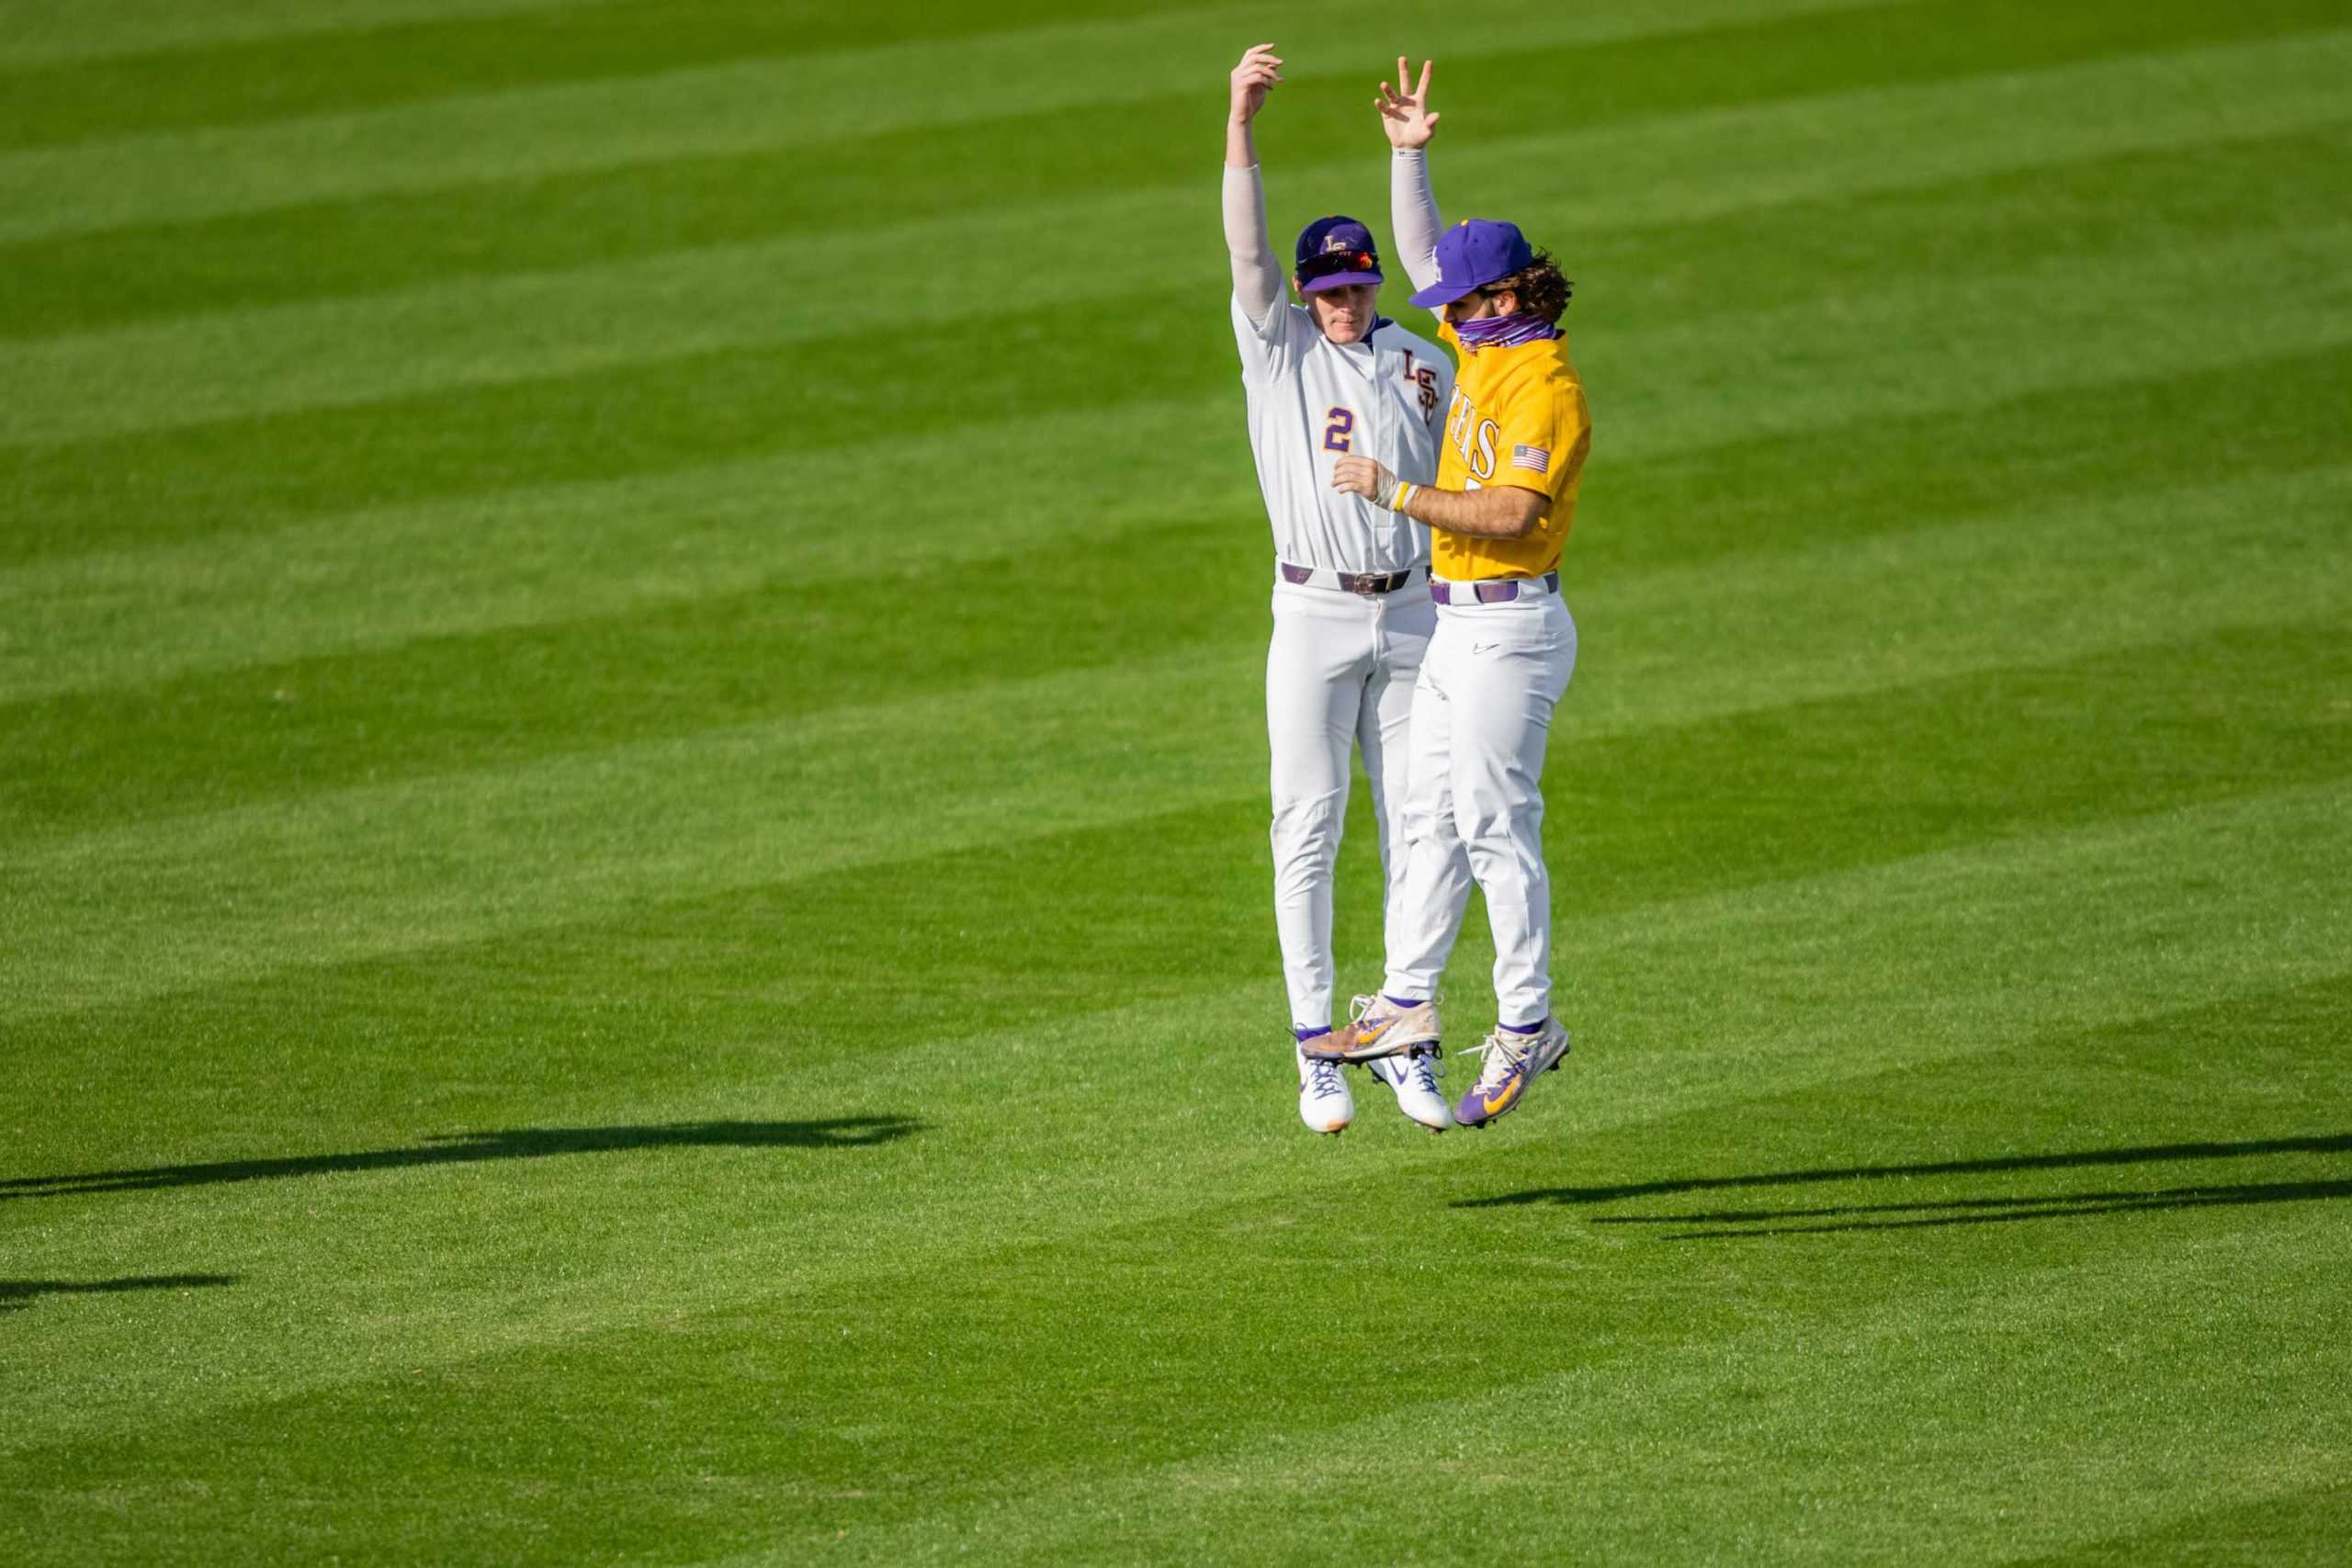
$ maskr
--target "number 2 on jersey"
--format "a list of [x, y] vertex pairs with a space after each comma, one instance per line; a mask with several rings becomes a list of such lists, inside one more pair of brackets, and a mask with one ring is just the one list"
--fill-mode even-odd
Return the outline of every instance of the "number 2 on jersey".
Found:
[[1328, 411], [1323, 444], [1324, 450], [1344, 454], [1351, 451], [1351, 434], [1356, 416], [1352, 411], [1343, 406], [1335, 406]]

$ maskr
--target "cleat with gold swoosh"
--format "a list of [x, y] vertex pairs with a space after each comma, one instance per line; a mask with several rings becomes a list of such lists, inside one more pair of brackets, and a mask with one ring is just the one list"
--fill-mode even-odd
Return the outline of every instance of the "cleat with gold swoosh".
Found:
[[1555, 1069], [1570, 1050], [1569, 1034], [1555, 1018], [1546, 1017], [1538, 1030], [1527, 1034], [1499, 1027], [1476, 1049], [1485, 1058], [1477, 1082], [1454, 1108], [1455, 1122], [1464, 1126], [1482, 1127], [1519, 1106], [1535, 1075]]
[[1352, 1021], [1326, 1035], [1318, 1036], [1304, 1043], [1306, 1056], [1317, 1061], [1358, 1063], [1407, 1055], [1419, 1047], [1436, 1046], [1440, 1038], [1440, 1021], [1434, 1001], [1401, 1003], [1379, 994], [1353, 998]]

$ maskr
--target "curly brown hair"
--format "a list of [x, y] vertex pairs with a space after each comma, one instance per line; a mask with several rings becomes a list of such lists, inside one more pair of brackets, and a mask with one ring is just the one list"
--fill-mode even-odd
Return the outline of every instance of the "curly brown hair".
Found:
[[1507, 290], [1516, 293], [1519, 311], [1539, 315], [1547, 321], [1556, 322], [1571, 299], [1573, 285], [1562, 273], [1551, 253], [1541, 249], [1534, 251], [1532, 265], [1487, 287], [1484, 292], [1498, 293]]

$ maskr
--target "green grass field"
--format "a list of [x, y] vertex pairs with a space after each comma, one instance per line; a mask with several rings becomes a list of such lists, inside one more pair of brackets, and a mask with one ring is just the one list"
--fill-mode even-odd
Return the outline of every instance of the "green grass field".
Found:
[[[1681, 0], [1475, 15], [1436, 5], [828, 6], [803, 0], [0, 0], [0, 1562], [2338, 1564], [2352, 1557], [2352, 21], [2341, 0]], [[1359, 1125], [1336, 1142], [1298, 1126], [1271, 913], [1262, 694], [1270, 547], [1243, 433], [1216, 197], [1227, 69], [1268, 38], [1291, 62], [1259, 132], [1277, 231], [1334, 209], [1390, 227], [1372, 85], [1399, 51], [1438, 57], [1435, 185], [1448, 216], [1509, 215], [1563, 254], [1597, 435], [1566, 574], [1584, 643], [1545, 776], [1568, 1066], [1494, 1130], [1426, 1137], [1358, 1075]], [[1378, 977], [1373, 830], [1360, 789], [1343, 856], [1341, 988]], [[1447, 993], [1458, 1046], [1493, 1021], [1476, 906]]]

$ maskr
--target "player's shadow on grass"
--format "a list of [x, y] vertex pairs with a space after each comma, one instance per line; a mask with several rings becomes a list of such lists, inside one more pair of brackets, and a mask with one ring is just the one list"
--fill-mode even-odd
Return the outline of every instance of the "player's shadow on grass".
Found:
[[[1915, 1229], [2054, 1218], [2352, 1198], [2352, 1179], [2253, 1183], [2207, 1183], [2009, 1196], [1963, 1197], [1755, 1210], [1710, 1210], [1667, 1215], [1595, 1215], [1594, 1224], [1684, 1227], [1662, 1238], [1679, 1241], [1874, 1230]], [[2242, 1142], [2165, 1145], [1970, 1160], [1821, 1168], [1760, 1174], [1662, 1180], [1613, 1186], [1540, 1189], [1455, 1202], [1455, 1208], [1481, 1208], [1544, 1203], [1582, 1205], [1700, 1191], [2253, 1157], [2265, 1156], [2352, 1153], [2352, 1134]]]
[[232, 1285], [237, 1281], [237, 1275], [192, 1274], [187, 1275], [132, 1277], [92, 1280], [0, 1280], [0, 1314], [27, 1310], [35, 1299], [46, 1295], [112, 1293], [145, 1290], [178, 1290]]
[[883, 1115], [790, 1122], [729, 1121], [578, 1128], [534, 1128], [437, 1136], [416, 1146], [345, 1153], [18, 1178], [0, 1179], [0, 1201], [195, 1186], [317, 1175], [661, 1148], [728, 1146], [756, 1148], [843, 1149], [888, 1143], [919, 1130], [920, 1122], [905, 1116]]

